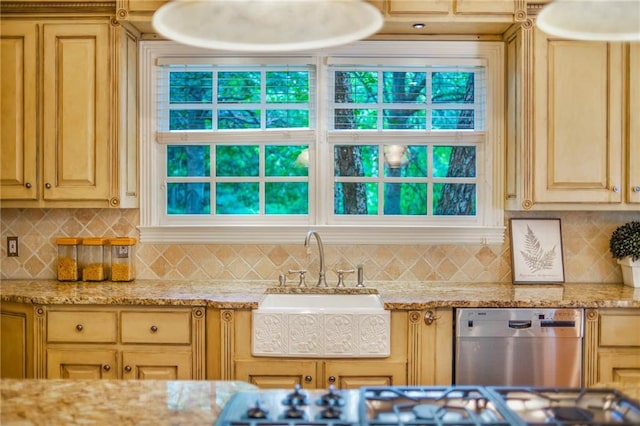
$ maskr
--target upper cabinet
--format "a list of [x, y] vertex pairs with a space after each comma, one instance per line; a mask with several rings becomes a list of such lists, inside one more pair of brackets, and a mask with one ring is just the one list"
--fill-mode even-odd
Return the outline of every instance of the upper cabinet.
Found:
[[561, 39], [549, 36], [528, 23], [507, 37], [508, 100], [507, 135], [507, 209], [635, 210], [640, 199], [638, 172], [640, 139], [637, 121], [630, 118], [639, 115], [638, 82], [631, 76], [638, 75], [638, 47], [620, 43], [590, 42]]
[[35, 19], [3, 16], [0, 32], [2, 47], [2, 117], [1, 142], [2, 170], [0, 174], [2, 207], [133, 207], [136, 203], [137, 167], [135, 97], [136, 71], [136, 37], [107, 18], [93, 18]]

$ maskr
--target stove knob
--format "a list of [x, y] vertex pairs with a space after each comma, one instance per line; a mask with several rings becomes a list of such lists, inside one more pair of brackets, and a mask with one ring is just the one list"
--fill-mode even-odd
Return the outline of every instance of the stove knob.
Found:
[[289, 419], [301, 419], [304, 415], [304, 411], [302, 410], [296, 406], [292, 406], [292, 407], [285, 411], [284, 416]]
[[298, 384], [296, 384], [293, 392], [288, 395], [282, 402], [284, 405], [291, 406], [301, 406], [308, 405], [308, 401], [307, 396], [304, 392], [301, 391], [301, 386]]
[[340, 409], [334, 406], [329, 406], [328, 408], [324, 409], [321, 413], [321, 417], [324, 419], [338, 419], [341, 415], [342, 413]]
[[259, 401], [256, 401], [256, 405], [252, 408], [248, 409], [246, 414], [248, 418], [255, 419], [264, 419], [267, 417], [268, 411], [262, 408]]

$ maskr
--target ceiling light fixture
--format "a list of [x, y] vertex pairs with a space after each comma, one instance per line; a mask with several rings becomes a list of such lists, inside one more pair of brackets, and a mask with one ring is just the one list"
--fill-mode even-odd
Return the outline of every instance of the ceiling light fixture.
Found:
[[536, 25], [543, 31], [551, 35], [572, 39], [596, 41], [640, 41], [640, 0], [556, 0], [543, 8], [536, 19]]
[[173, 0], [159, 8], [153, 16], [152, 23], [157, 32], [167, 38], [183, 44], [205, 48], [238, 51], [271, 52], [317, 49], [345, 44], [366, 38], [379, 30], [383, 24], [383, 17], [377, 8], [363, 0]]

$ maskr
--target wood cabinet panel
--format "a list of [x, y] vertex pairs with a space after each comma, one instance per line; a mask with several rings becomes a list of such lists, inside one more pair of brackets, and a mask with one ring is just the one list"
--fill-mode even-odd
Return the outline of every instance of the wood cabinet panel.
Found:
[[48, 312], [47, 330], [47, 341], [50, 342], [115, 343], [117, 340], [117, 315], [115, 312], [103, 311], [55, 311], [53, 310]]
[[361, 360], [355, 362], [347, 360], [332, 361], [324, 362], [325, 373], [324, 375], [326, 383], [319, 383], [319, 386], [325, 388], [332, 384], [341, 389], [355, 389], [365, 386], [378, 386], [407, 385], [407, 368], [404, 362], [380, 360], [381, 361]]
[[192, 379], [192, 353], [189, 351], [164, 351], [160, 352], [151, 350], [127, 351], [122, 353], [122, 379], [151, 380], [188, 380]]
[[632, 351], [606, 352], [599, 354], [599, 381], [602, 383], [611, 383], [615, 382], [626, 383], [636, 383], [640, 384], [640, 350]]
[[391, 0], [389, 3], [389, 12], [392, 14], [434, 14], [432, 13], [441, 14], [448, 14], [452, 9], [453, 4], [451, 0]]
[[0, 334], [2, 341], [0, 345], [0, 377], [5, 378], [23, 379], [27, 378], [27, 358], [28, 354], [27, 337], [27, 319], [25, 314], [16, 312], [3, 312], [0, 313]]
[[0, 147], [0, 182], [2, 189], [0, 199], [36, 199], [37, 195], [36, 167], [37, 161], [36, 117], [37, 25], [33, 23], [7, 21], [2, 23], [2, 31], [0, 37], [0, 73], [3, 77], [0, 81]]
[[640, 347], [640, 316], [636, 315], [626, 315], [623, 311], [615, 315], [602, 315], [600, 319], [600, 346], [615, 346], [628, 347], [635, 346]]
[[628, 175], [626, 188], [627, 192], [628, 202], [636, 204], [640, 203], [640, 118], [640, 77], [640, 43], [632, 43], [629, 48], [629, 104], [628, 121], [629, 125], [628, 146], [628, 152], [627, 156], [628, 160]]
[[515, 11], [515, 4], [513, 0], [484, 0], [480, 1], [476, 0], [455, 0], [455, 9], [456, 13], [465, 14], [513, 14]]
[[254, 360], [239, 360], [235, 362], [235, 376], [236, 380], [242, 380], [263, 388], [280, 388], [291, 389], [296, 385], [307, 388], [316, 388], [319, 382], [316, 361], [308, 360], [280, 359], [282, 360], [266, 359], [262, 360], [256, 359]]
[[191, 341], [191, 312], [122, 312], [121, 317], [121, 341], [124, 343], [140, 343], [163, 344], [171, 343], [178, 344], [189, 344]]
[[94, 350], [83, 347], [82, 350], [72, 349], [47, 349], [47, 378], [52, 379], [71, 379], [86, 380], [109, 379], [117, 379], [116, 350]]

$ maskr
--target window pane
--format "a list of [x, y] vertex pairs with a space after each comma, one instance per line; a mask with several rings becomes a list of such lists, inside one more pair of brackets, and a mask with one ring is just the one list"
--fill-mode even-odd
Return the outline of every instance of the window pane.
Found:
[[383, 111], [384, 116], [383, 123], [383, 129], [390, 130], [422, 130], [426, 129], [427, 118], [426, 117], [426, 110], [413, 110], [391, 109], [387, 109]]
[[385, 103], [426, 103], [426, 72], [384, 72], [383, 77], [384, 81], [383, 96]]
[[335, 103], [376, 103], [378, 96], [378, 72], [335, 71]]
[[170, 104], [183, 103], [212, 103], [213, 99], [212, 90], [212, 72], [169, 72], [170, 97]]
[[261, 73], [256, 70], [251, 72], [218, 72], [218, 102], [231, 104], [246, 103], [259, 103], [261, 100]]
[[308, 145], [267, 145], [265, 148], [265, 176], [308, 176]]
[[334, 210], [336, 215], [378, 215], [378, 187], [376, 183], [342, 183], [338, 182], [335, 186], [334, 201], [335, 206]]
[[171, 215], [186, 214], [210, 214], [210, 183], [168, 183], [167, 188], [167, 214]]
[[218, 129], [224, 130], [229, 129], [259, 129], [261, 124], [260, 110], [218, 110]]
[[212, 130], [212, 110], [171, 110], [169, 118], [170, 121], [169, 126], [169, 130]]
[[384, 215], [427, 215], [427, 183], [386, 183], [384, 186]]
[[220, 145], [216, 147], [216, 176], [220, 177], [231, 176], [259, 176], [259, 146], [255, 145], [244, 146], [226, 145]]
[[474, 73], [470, 72], [432, 72], [432, 103], [474, 103]]
[[378, 176], [378, 146], [373, 145], [371, 146], [337, 146], [334, 148], [335, 176]]
[[267, 182], [265, 185], [265, 214], [294, 214], [298, 215], [303, 214], [308, 214], [308, 184], [305, 182]]
[[385, 162], [384, 177], [427, 177], [427, 146], [386, 145], [384, 147]]
[[444, 110], [434, 110], [432, 113], [432, 129], [437, 130], [464, 129], [474, 129], [475, 124], [474, 121], [474, 111], [467, 109], [446, 109]]
[[210, 146], [182, 146], [167, 145], [167, 177], [199, 177], [210, 176]]
[[433, 187], [433, 209], [434, 215], [450, 215], [471, 216], [476, 215], [476, 184], [436, 183]]
[[307, 103], [309, 100], [309, 72], [295, 71], [274, 71], [266, 73], [266, 99], [267, 103]]
[[433, 151], [433, 177], [476, 177], [476, 148], [472, 146], [434, 146]]
[[266, 110], [266, 128], [309, 128], [309, 110]]
[[259, 204], [259, 183], [216, 183], [216, 214], [229, 214], [254, 215], [260, 213]]
[[367, 130], [376, 129], [378, 125], [377, 124], [378, 111], [375, 109], [336, 109], [335, 111], [334, 128], [340, 130], [354, 129], [361, 130]]

